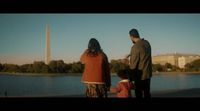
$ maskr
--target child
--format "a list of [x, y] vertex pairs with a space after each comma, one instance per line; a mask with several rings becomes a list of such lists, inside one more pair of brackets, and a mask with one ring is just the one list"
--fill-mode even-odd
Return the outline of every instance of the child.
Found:
[[110, 91], [114, 93], [117, 93], [117, 97], [122, 98], [127, 98], [132, 97], [131, 93], [131, 89], [134, 89], [134, 85], [130, 80], [129, 82], [127, 71], [125, 70], [120, 70], [117, 74], [121, 79], [122, 80], [118, 82], [117, 87], [113, 88], [110, 88]]

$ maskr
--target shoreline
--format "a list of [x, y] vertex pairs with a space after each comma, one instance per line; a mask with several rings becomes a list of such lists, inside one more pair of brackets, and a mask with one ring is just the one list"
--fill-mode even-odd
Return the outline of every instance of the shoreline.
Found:
[[4, 72], [0, 72], [0, 75], [7, 75], [20, 76], [69, 76], [73, 75], [74, 76], [79, 76], [83, 73], [14, 73]]
[[[4, 72], [0, 72], [0, 75], [6, 75], [21, 76], [80, 76], [83, 74], [81, 73], [14, 73]], [[152, 75], [190, 75], [194, 74], [199, 75], [200, 73], [200, 72], [153, 72]], [[116, 76], [116, 74], [114, 73], [112, 73], [111, 76]]]
[[[191, 88], [187, 89], [172, 89], [168, 90], [156, 91], [151, 91], [151, 97], [154, 98], [189, 98], [200, 97], [200, 88]], [[74, 94], [69, 95], [65, 95], [60, 94], [56, 95], [41, 95], [25, 96], [0, 96], [0, 98], [52, 98], [56, 97], [73, 98], [86, 98], [84, 94], [72, 95]], [[109, 91], [108, 96], [108, 98], [117, 98], [116, 95], [116, 93], [110, 93]], [[135, 98], [134, 90], [132, 90], [132, 98]]]
[[[0, 75], [6, 75], [21, 76], [82, 76], [83, 73], [17, 73], [19, 72], [15, 73], [4, 72], [0, 72]], [[111, 76], [116, 76], [116, 74], [114, 73], [112, 73]]]
[[198, 74], [196, 75], [200, 74], [200, 72], [154, 72], [151, 74], [156, 75], [167, 75], [180, 74], [187, 74], [189, 75], [194, 74]]

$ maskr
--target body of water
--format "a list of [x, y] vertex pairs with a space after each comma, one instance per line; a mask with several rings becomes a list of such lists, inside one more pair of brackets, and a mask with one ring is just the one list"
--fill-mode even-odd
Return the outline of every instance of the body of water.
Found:
[[[72, 74], [69, 76], [56, 76], [52, 77], [42, 76], [22, 76], [2, 75], [1, 73], [0, 78], [0, 96], [6, 96], [4, 95], [11, 96], [40, 96], [67, 96], [71, 95], [73, 96], [80, 95], [84, 95], [85, 86], [84, 85], [81, 81], [81, 76], [70, 76], [74, 74]], [[151, 80], [151, 92], [154, 91], [161, 91], [178, 89], [178, 90], [182, 89], [199, 88], [200, 88], [200, 74], [183, 74], [179, 73], [181, 74], [170, 74], [154, 75]], [[118, 76], [113, 75], [111, 79], [112, 79], [112, 87], [116, 86], [116, 85], [119, 80]]]

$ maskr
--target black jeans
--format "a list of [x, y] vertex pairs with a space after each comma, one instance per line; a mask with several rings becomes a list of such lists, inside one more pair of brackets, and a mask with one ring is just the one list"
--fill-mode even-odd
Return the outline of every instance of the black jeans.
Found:
[[150, 87], [150, 79], [145, 79], [147, 80], [135, 80], [135, 94], [136, 98], [140, 98], [139, 99], [144, 97], [145, 98], [151, 98]]

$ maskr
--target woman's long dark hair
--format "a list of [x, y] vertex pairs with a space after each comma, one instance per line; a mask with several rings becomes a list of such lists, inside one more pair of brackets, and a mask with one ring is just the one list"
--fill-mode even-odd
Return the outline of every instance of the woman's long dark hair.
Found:
[[88, 52], [89, 50], [88, 54], [92, 55], [96, 55], [99, 51], [102, 51], [101, 47], [98, 41], [99, 40], [94, 39], [96, 38], [91, 38], [88, 44]]

